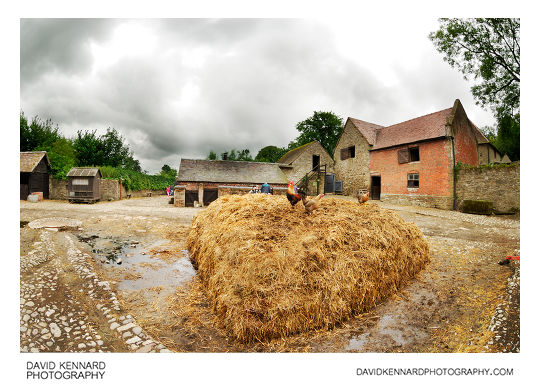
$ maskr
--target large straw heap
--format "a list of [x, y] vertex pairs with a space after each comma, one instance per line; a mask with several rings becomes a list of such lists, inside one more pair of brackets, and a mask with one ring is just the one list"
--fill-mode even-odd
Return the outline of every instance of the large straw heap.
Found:
[[414, 224], [406, 222], [391, 211], [382, 209], [374, 203], [359, 204], [355, 202], [326, 197], [322, 199], [320, 208], [310, 214], [305, 213], [302, 203], [292, 207], [284, 196], [252, 194], [243, 196], [235, 195], [221, 197], [196, 216], [187, 239], [187, 245], [215, 312], [225, 328], [234, 336], [243, 342], [267, 340], [317, 328], [331, 328], [341, 321], [371, 308], [382, 299], [396, 292], [401, 285], [420, 271], [429, 260], [429, 248], [420, 230]]

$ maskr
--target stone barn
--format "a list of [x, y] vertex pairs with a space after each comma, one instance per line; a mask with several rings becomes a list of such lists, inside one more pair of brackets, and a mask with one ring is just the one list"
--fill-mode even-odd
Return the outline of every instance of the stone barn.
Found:
[[206, 206], [222, 195], [233, 194], [247, 194], [255, 184], [259, 189], [264, 182], [270, 184], [276, 194], [285, 194], [289, 182], [277, 163], [268, 163], [241, 161], [215, 160], [181, 159], [180, 165], [174, 191], [174, 206], [194, 206], [195, 202]]
[[332, 158], [318, 141], [314, 141], [291, 150], [281, 157], [277, 162], [288, 180], [292, 180], [296, 183], [310, 195], [314, 195], [325, 190], [325, 181], [327, 175], [331, 176], [334, 172], [334, 162]]
[[20, 200], [26, 200], [29, 194], [36, 192], [41, 192], [44, 198], [49, 199], [49, 181], [51, 170], [50, 162], [45, 151], [34, 151], [30, 152], [20, 152]]

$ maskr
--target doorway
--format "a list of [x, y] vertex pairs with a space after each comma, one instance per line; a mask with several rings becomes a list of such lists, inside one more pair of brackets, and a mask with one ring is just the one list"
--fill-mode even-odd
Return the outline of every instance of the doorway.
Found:
[[371, 199], [376, 200], [380, 200], [381, 188], [381, 176], [371, 176], [371, 189], [370, 196], [371, 194]]

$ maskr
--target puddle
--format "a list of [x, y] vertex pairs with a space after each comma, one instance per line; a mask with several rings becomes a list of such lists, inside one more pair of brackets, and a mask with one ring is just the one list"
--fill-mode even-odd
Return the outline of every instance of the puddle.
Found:
[[384, 335], [389, 335], [397, 344], [401, 346], [405, 345], [408, 341], [403, 337], [403, 332], [396, 328], [391, 327], [400, 324], [397, 323], [392, 315], [385, 315], [380, 318], [379, 324], [379, 334]]
[[186, 283], [195, 276], [196, 272], [192, 265], [186, 250], [183, 250], [180, 258], [172, 263], [167, 263], [156, 257], [152, 258], [148, 255], [144, 255], [136, 252], [131, 256], [126, 257], [126, 268], [130, 268], [129, 272], [135, 274], [141, 274], [140, 278], [119, 281], [117, 285], [118, 290], [123, 291], [129, 291], [138, 290], [155, 287], [163, 287], [161, 292], [172, 292], [179, 286]]
[[84, 242], [91, 246], [97, 260], [104, 264], [110, 265], [114, 269], [122, 269], [128, 278], [117, 281], [117, 290], [122, 291], [132, 291], [160, 287], [158, 293], [163, 294], [168, 294], [172, 292], [179, 286], [187, 282], [195, 276], [196, 272], [189, 258], [188, 250], [181, 250], [178, 257], [172, 262], [167, 262], [149, 252], [152, 249], [160, 247], [169, 242], [165, 239], [143, 246], [138, 241], [113, 238], [101, 238], [96, 235], [78, 235], [79, 241]]
[[363, 350], [364, 347], [368, 340], [370, 334], [369, 333], [365, 333], [354, 337], [350, 339], [348, 346], [344, 349], [347, 351], [359, 351]]

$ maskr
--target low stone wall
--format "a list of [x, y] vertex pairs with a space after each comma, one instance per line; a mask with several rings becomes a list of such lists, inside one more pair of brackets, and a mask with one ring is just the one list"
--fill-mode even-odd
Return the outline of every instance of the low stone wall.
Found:
[[[119, 200], [120, 199], [143, 197], [162, 195], [166, 194], [165, 190], [151, 190], [131, 191], [127, 191], [123, 185], [120, 191], [120, 185], [119, 181], [110, 179], [101, 179], [100, 184], [100, 200], [103, 201]], [[56, 200], [68, 200], [67, 184], [68, 184], [67, 180], [50, 179], [50, 198]]]
[[49, 191], [49, 195], [50, 199], [57, 200], [67, 200], [68, 198], [67, 185], [68, 184], [67, 180], [61, 180], [50, 178]]
[[461, 168], [457, 171], [456, 192], [457, 199], [456, 203], [459, 211], [464, 200], [480, 200], [493, 202], [493, 209], [494, 213], [515, 213], [519, 211], [520, 205], [520, 163], [516, 162], [511, 164], [506, 164], [484, 165], [476, 167], [465, 167]]
[[416, 194], [401, 195], [399, 194], [387, 194], [381, 193], [381, 201], [395, 204], [404, 205], [411, 205], [416, 206], [436, 208], [448, 210], [453, 210], [453, 197], [447, 196], [416, 195]]

